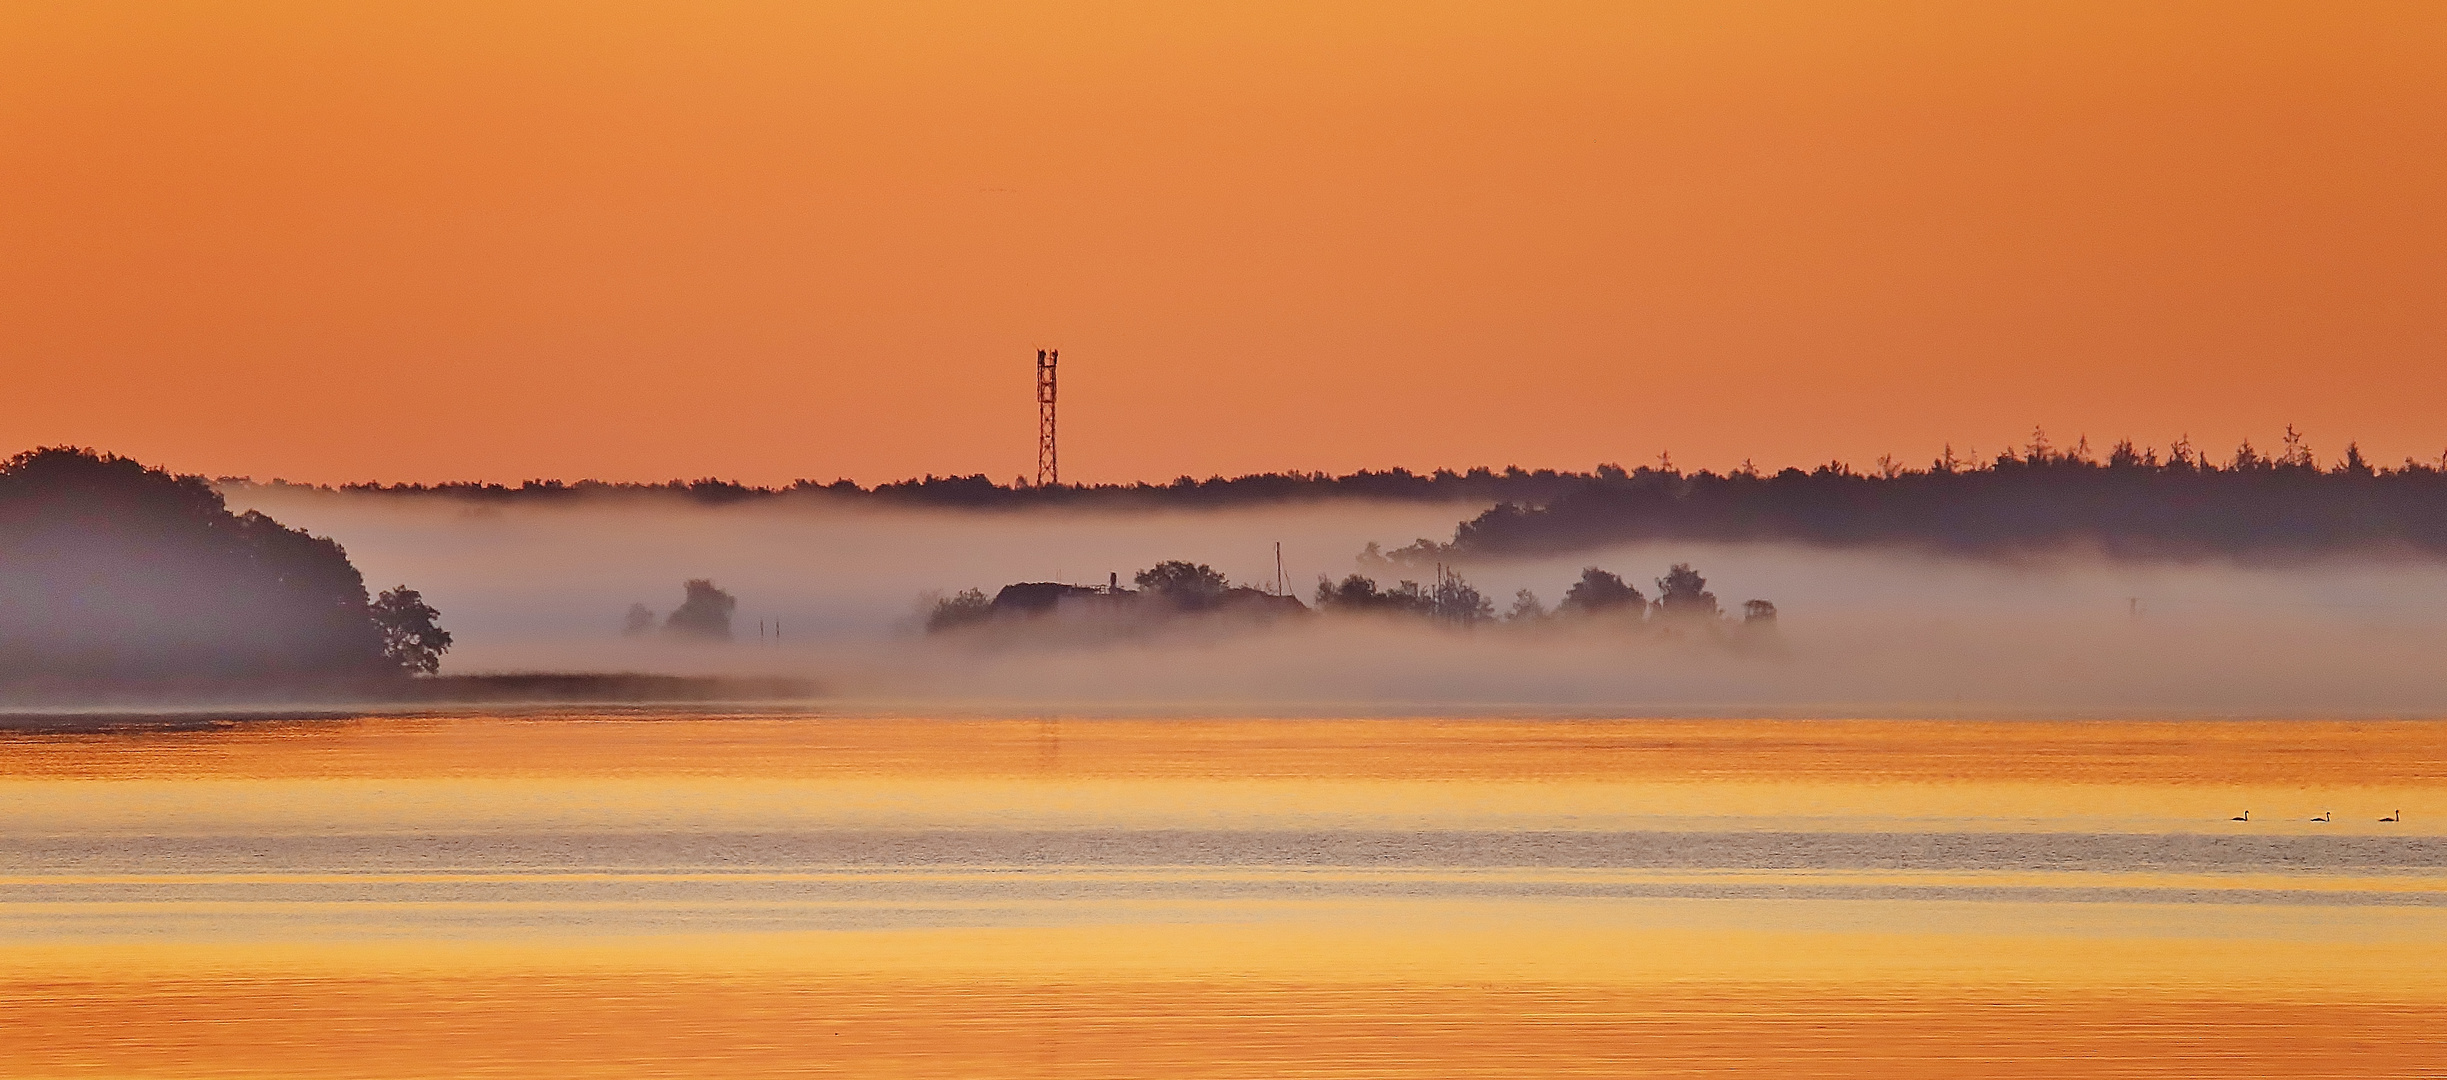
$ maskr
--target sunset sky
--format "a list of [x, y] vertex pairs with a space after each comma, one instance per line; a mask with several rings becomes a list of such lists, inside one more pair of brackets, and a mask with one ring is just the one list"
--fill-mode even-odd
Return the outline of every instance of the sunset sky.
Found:
[[1095, 482], [1285, 469], [1654, 463], [1720, 468], [1998, 449], [2043, 424], [2054, 439], [2271, 443], [2293, 422], [2325, 458], [2353, 439], [2385, 461], [2447, 449], [2447, 3], [2320, 3], [864, 4], [48, 4], [0, 6], [0, 452], [61, 442], [100, 446], [188, 471], [317, 481], [725, 476], [754, 482], [1033, 470], [1032, 350], [1062, 348], [1064, 479]]

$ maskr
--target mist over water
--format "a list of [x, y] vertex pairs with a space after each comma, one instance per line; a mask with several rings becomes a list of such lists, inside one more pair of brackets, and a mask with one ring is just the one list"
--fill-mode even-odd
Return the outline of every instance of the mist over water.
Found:
[[[1130, 640], [1095, 643], [1021, 633], [927, 638], [919, 627], [922, 596], [1040, 579], [1099, 585], [1172, 557], [1211, 564], [1239, 583], [1271, 585], [1278, 540], [1291, 589], [1306, 600], [1320, 575], [1350, 574], [1363, 545], [1446, 537], [1474, 505], [1327, 503], [1190, 512], [973, 512], [814, 505], [711, 507], [643, 500], [543, 506], [254, 489], [232, 492], [232, 504], [341, 541], [375, 589], [405, 582], [423, 591], [459, 639], [446, 671], [584, 670], [802, 675], [818, 679], [831, 697], [874, 707], [931, 710], [1329, 714], [1458, 713], [1865, 715], [2423, 715], [2447, 711], [2447, 682], [2434, 674], [2447, 634], [2447, 564], [2372, 556], [2279, 565], [2114, 561], [2069, 554], [1989, 560], [1874, 549], [1695, 543], [1645, 544], [1558, 558], [1471, 564], [1460, 569], [1501, 610], [1521, 587], [1554, 604], [1584, 564], [1616, 571], [1648, 593], [1670, 563], [1693, 563], [1729, 611], [1752, 598], [1772, 600], [1782, 613], [1773, 645], [1739, 650], [1703, 635], [1499, 626], [1464, 632], [1413, 622], [1326, 618], [1252, 629], [1190, 620]], [[621, 634], [623, 614], [637, 602], [667, 615], [688, 578], [709, 578], [740, 599], [729, 645]], [[1427, 573], [1370, 571], [1386, 583]]]

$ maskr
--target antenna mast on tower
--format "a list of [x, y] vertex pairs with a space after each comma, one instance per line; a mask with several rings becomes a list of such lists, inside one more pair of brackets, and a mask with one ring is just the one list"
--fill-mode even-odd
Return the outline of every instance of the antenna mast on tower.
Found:
[[1058, 362], [1058, 350], [1039, 349], [1037, 353], [1036, 370], [1036, 399], [1039, 409], [1038, 458], [1036, 484], [1040, 487], [1059, 484], [1056, 444], [1056, 366]]

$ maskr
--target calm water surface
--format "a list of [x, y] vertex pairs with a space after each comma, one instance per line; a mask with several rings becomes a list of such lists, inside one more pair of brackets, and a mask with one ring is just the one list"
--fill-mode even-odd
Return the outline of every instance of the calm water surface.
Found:
[[191, 731], [21, 732], [0, 736], [0, 1067], [8, 1076], [863, 1075], [879, 1076], [2200, 1075], [2447, 1076], [2447, 724], [1503, 721], [954, 721], [810, 717], [462, 718], [252, 723]]

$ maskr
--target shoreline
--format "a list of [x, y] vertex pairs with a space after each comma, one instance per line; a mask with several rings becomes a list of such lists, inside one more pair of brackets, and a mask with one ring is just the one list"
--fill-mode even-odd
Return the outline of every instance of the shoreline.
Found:
[[822, 693], [817, 682], [800, 678], [739, 676], [686, 676], [632, 673], [526, 672], [422, 677], [400, 680], [229, 681], [203, 684], [0, 687], [0, 730], [50, 730], [137, 726], [208, 726], [250, 720], [336, 719], [492, 706], [604, 709], [613, 708], [752, 706], [810, 702]]

